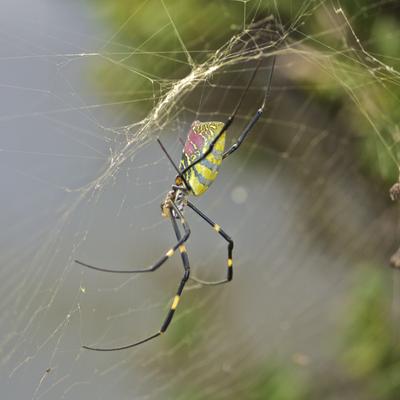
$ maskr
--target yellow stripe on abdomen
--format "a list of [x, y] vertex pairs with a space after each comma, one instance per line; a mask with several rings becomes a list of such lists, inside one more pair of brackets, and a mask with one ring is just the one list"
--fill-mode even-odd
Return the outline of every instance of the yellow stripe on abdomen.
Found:
[[218, 141], [214, 147], [213, 152], [208, 155], [205, 159], [194, 166], [190, 173], [189, 185], [190, 185], [192, 189], [195, 196], [199, 196], [205, 192], [215, 180], [219, 172], [219, 168], [222, 162], [222, 157], [225, 146], [225, 140], [226, 134], [224, 133]]

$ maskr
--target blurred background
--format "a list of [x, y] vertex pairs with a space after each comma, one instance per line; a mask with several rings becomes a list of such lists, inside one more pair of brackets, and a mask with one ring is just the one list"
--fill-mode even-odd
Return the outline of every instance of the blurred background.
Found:
[[[283, 400], [332, 399], [391, 400], [400, 399], [400, 272], [390, 266], [389, 261], [398, 248], [398, 205], [389, 198], [389, 188], [398, 181], [400, 25], [398, 1], [229, 0], [205, 1], [146, 0], [53, 1], [3, 0], [0, 35], [0, 174], [2, 183], [0, 217], [0, 383], [4, 399], [254, 399]], [[192, 121], [223, 121], [231, 114], [259, 59], [262, 64], [226, 140], [232, 144], [260, 105], [274, 54], [277, 58], [267, 110], [239, 151], [224, 162], [217, 180], [205, 195], [192, 201], [234, 238], [234, 280], [227, 286], [200, 288], [190, 281], [167, 334], [136, 349], [100, 354], [82, 349], [82, 344], [108, 347], [129, 344], [158, 330], [167, 312], [183, 271], [177, 255], [155, 273], [143, 275], [109, 274], [87, 270], [74, 263], [75, 259], [105, 268], [130, 269], [152, 265], [175, 241], [169, 222], [162, 219], [159, 206], [175, 177], [174, 171], [154, 139], [160, 137], [176, 161], [180, 160], [182, 145]], [[188, 209], [185, 215], [193, 233], [187, 247], [194, 277], [212, 280], [225, 277], [226, 243]]]

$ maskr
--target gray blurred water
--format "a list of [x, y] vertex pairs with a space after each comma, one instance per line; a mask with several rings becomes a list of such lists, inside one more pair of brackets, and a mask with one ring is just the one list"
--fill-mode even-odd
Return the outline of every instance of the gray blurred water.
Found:
[[[48, 360], [53, 352], [46, 346], [40, 351], [33, 338], [41, 323], [31, 319], [36, 310], [40, 316], [43, 301], [48, 302], [45, 291], [51, 292], [55, 277], [60, 276], [66, 263], [65, 253], [71, 252], [71, 243], [45, 246], [50, 236], [58, 231], [56, 227], [61, 212], [71, 206], [71, 196], [66, 188], [78, 188], [103, 163], [107, 150], [102, 135], [96, 137], [98, 125], [85, 110], [85, 104], [96, 104], [95, 98], [86, 91], [85, 63], [77, 62], [81, 57], [68, 54], [80, 54], [96, 48], [105, 30], [94, 23], [90, 8], [83, 2], [11, 0], [2, 0], [0, 18], [0, 163], [1, 200], [0, 221], [2, 228], [0, 235], [2, 316], [0, 325], [1, 351], [1, 399], [35, 398], [43, 392], [35, 392], [49, 365]], [[39, 334], [39, 342], [43, 342], [53, 324], [48, 321]], [[61, 252], [61, 263], [53, 258], [51, 266], [48, 255]], [[50, 398], [60, 398], [62, 393], [50, 392]], [[44, 321], [55, 320], [49, 312]], [[95, 398], [95, 394], [89, 392], [86, 398]], [[92, 134], [82, 139], [82, 132]], [[89, 166], [87, 160], [94, 160]], [[67, 291], [66, 298], [72, 294]], [[50, 386], [45, 384], [44, 391]]]

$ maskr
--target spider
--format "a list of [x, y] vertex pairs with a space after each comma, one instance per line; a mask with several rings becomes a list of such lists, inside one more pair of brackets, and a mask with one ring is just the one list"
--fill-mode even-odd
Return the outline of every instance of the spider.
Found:
[[[233, 267], [232, 254], [234, 243], [230, 236], [217, 224], [188, 200], [189, 195], [199, 196], [206, 192], [217, 176], [222, 161], [233, 153], [239, 148], [263, 113], [270, 92], [272, 77], [275, 65], [275, 56], [273, 56], [271, 70], [268, 77], [262, 103], [256, 113], [246, 126], [235, 143], [229, 149], [225, 150], [226, 131], [233, 122], [245, 96], [256, 75], [261, 63], [259, 61], [233, 112], [224, 123], [216, 121], [207, 122], [193, 121], [182, 151], [182, 155], [179, 168], [175, 163], [159, 139], [157, 141], [173, 166], [177, 173], [174, 183], [161, 204], [161, 213], [164, 218], [170, 219], [177, 241], [175, 245], [171, 248], [156, 262], [151, 266], [143, 269], [127, 270], [119, 270], [96, 267], [77, 260], [75, 262], [85, 267], [98, 271], [116, 273], [143, 273], [155, 271], [159, 268], [179, 250], [184, 269], [184, 273], [172, 303], [159, 331], [143, 339], [130, 344], [118, 347], [106, 348], [83, 346], [84, 349], [99, 351], [112, 351], [128, 349], [152, 340], [166, 332], [172, 320], [179, 303], [185, 285], [189, 279], [204, 285], [220, 285], [231, 281], [233, 277]], [[216, 231], [228, 244], [227, 274], [225, 279], [211, 282], [204, 281], [190, 276], [190, 269], [189, 260], [185, 245], [191, 233], [190, 229], [183, 215], [185, 207], [188, 207]], [[182, 225], [183, 231], [182, 236], [177, 220]]]

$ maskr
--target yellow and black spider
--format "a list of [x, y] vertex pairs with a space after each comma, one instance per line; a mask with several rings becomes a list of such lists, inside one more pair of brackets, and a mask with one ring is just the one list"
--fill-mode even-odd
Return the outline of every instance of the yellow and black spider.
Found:
[[[82, 346], [86, 349], [100, 351], [111, 351], [127, 349], [151, 340], [159, 336], [165, 332], [170, 324], [180, 300], [184, 287], [190, 276], [190, 266], [185, 244], [190, 235], [190, 229], [183, 216], [184, 208], [187, 206], [197, 214], [228, 242], [227, 276], [223, 280], [212, 282], [203, 281], [195, 278], [190, 278], [203, 285], [218, 285], [231, 281], [233, 276], [233, 267], [232, 254], [234, 243], [228, 234], [188, 200], [188, 195], [200, 196], [207, 190], [217, 177], [221, 163], [227, 157], [237, 150], [250, 132], [263, 113], [270, 91], [275, 62], [274, 56], [261, 106], [240, 135], [238, 139], [230, 148], [225, 151], [225, 141], [227, 128], [232, 124], [244, 98], [260, 66], [259, 61], [233, 112], [225, 122], [203, 122], [197, 121], [193, 122], [182, 151], [182, 156], [179, 167], [174, 162], [158, 138], [157, 140], [162, 149], [174, 167], [177, 173], [174, 184], [161, 205], [162, 216], [170, 219], [178, 242], [170, 249], [153, 265], [145, 269], [125, 270], [117, 270], [97, 267], [75, 260], [82, 266], [99, 271], [115, 273], [142, 273], [155, 271], [179, 250], [184, 268], [184, 274], [181, 280], [169, 311], [159, 331], [146, 338], [131, 344], [119, 347], [109, 348], [102, 348], [87, 346]], [[176, 221], [181, 223], [184, 232], [183, 237]]]

